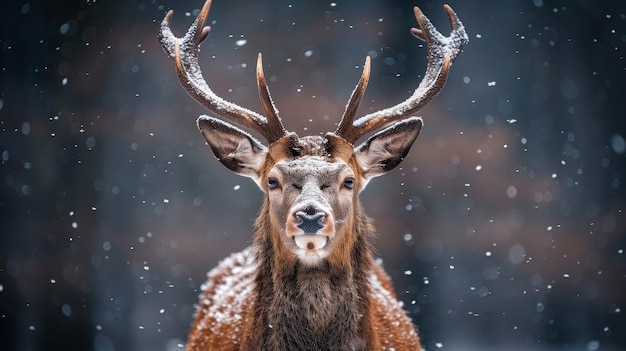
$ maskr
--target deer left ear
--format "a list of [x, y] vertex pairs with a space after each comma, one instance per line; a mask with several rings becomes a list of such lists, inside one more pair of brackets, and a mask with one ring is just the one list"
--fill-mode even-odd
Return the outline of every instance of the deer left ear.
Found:
[[365, 181], [369, 181], [372, 178], [386, 173], [396, 167], [404, 159], [420, 132], [423, 124], [422, 119], [418, 117], [411, 117], [400, 121], [378, 132], [372, 136], [364, 143], [355, 149], [354, 153], [359, 164], [363, 168]]
[[249, 134], [242, 130], [230, 124], [209, 116], [201, 116], [197, 122], [199, 128], [215, 155], [223, 165], [232, 171], [240, 175], [252, 178], [257, 184], [259, 179], [259, 171], [267, 153], [267, 148]]

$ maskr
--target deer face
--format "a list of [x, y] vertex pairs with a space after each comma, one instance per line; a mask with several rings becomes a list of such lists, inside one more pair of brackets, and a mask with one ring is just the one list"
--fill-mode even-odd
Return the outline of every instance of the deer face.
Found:
[[308, 156], [290, 160], [286, 160], [276, 163], [268, 173], [266, 187], [270, 205], [273, 224], [280, 236], [280, 240], [290, 252], [294, 253], [304, 264], [315, 265], [328, 256], [332, 250], [335, 241], [346, 235], [345, 230], [353, 205], [354, 195], [355, 174], [344, 161], [330, 162], [322, 157], [314, 156]]
[[324, 136], [310, 136], [299, 138], [294, 134], [290, 133], [267, 147], [260, 143], [245, 132], [218, 119], [202, 116], [198, 122], [199, 127], [217, 158], [228, 168], [238, 174], [252, 178], [267, 196], [275, 242], [294, 255], [304, 264], [311, 266], [317, 265], [334, 252], [336, 247], [349, 245], [354, 239], [354, 209], [358, 202], [358, 195], [372, 177], [384, 174], [399, 164], [407, 153], [421, 130], [422, 122], [420, 118], [408, 118], [376, 133], [363, 144], [355, 149], [349, 142], [331, 132]]

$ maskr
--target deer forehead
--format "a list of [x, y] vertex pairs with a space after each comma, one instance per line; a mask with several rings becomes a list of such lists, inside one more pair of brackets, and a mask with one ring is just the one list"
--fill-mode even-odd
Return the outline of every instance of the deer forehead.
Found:
[[353, 173], [348, 165], [340, 159], [336, 160], [332, 160], [324, 157], [314, 156], [305, 156], [299, 158], [287, 160], [282, 160], [275, 164], [274, 168], [283, 178], [307, 180], [328, 181], [336, 181], [342, 176]]

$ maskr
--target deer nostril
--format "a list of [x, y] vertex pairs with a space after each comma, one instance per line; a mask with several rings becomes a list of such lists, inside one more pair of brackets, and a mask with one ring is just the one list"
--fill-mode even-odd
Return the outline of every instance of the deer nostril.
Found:
[[309, 209], [305, 211], [298, 211], [295, 215], [298, 221], [297, 227], [304, 231], [304, 233], [309, 234], [315, 234], [320, 229], [324, 227], [322, 223], [325, 216], [325, 212], [319, 212]]

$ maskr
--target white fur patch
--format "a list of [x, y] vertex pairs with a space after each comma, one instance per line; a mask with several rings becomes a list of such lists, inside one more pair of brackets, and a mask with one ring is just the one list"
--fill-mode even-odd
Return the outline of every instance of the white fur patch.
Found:
[[232, 152], [229, 156], [235, 158], [245, 161], [241, 165], [247, 168], [258, 170], [263, 162], [265, 155], [264, 153], [256, 152], [253, 150], [252, 146], [249, 141], [245, 139], [241, 139], [238, 143], [236, 150]]
[[318, 234], [301, 234], [293, 236], [294, 243], [296, 244], [297, 248], [295, 252], [298, 257], [299, 261], [305, 265], [312, 266], [316, 266], [320, 264], [324, 258], [325, 258], [329, 255], [329, 251], [325, 249], [329, 239], [327, 236]]
[[300, 235], [296, 235], [293, 237], [296, 244], [300, 249], [310, 251], [319, 250], [325, 247], [328, 241], [328, 237], [324, 235], [310, 234], [302, 234]]
[[385, 148], [385, 143], [377, 140], [373, 140], [370, 145], [366, 152], [357, 153], [357, 159], [362, 168], [368, 171], [381, 168], [381, 161], [392, 157], [392, 154]]

